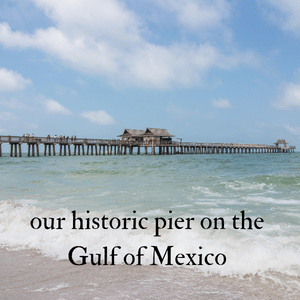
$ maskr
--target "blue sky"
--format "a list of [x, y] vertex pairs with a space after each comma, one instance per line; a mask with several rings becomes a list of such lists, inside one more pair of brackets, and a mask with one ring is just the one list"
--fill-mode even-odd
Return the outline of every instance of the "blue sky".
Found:
[[57, 135], [97, 138], [115, 138], [126, 129], [145, 129], [149, 127], [166, 128], [172, 134], [186, 141], [201, 142], [273, 143], [279, 138], [284, 138], [300, 150], [300, 61], [299, 57], [300, 25], [300, 0], [262, 0], [250, 1], [232, 0], [21, 0], [2, 0], [0, 4], [0, 135], [20, 135], [33, 132], [36, 136]]

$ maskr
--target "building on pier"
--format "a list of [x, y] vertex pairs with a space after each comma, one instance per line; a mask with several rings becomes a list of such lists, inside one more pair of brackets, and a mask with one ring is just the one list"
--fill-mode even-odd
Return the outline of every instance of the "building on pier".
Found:
[[175, 136], [170, 134], [167, 129], [151, 128], [147, 128], [146, 130], [126, 129], [125, 129], [123, 134], [118, 136], [122, 138], [121, 141], [128, 142], [133, 142], [145, 144], [150, 144], [154, 143], [155, 145], [171, 143], [172, 141], [172, 137], [176, 137]]
[[137, 154], [140, 154], [140, 147], [144, 147], [145, 154], [149, 154], [147, 152], [148, 147], [152, 147], [152, 154], [155, 155], [155, 149], [157, 146], [159, 150], [159, 154], [165, 153], [165, 149], [167, 153], [173, 150], [175, 155], [175, 146], [171, 147], [172, 141], [172, 137], [176, 137], [170, 134], [167, 129], [153, 128], [147, 128], [146, 130], [126, 129], [124, 130], [123, 134], [117, 137], [121, 137], [121, 144], [122, 154], [128, 148], [129, 150], [129, 154], [132, 154], [134, 146], [137, 148]]
[[135, 142], [142, 143], [143, 141], [143, 136], [145, 133], [145, 131], [143, 130], [129, 129], [125, 129], [122, 135], [117, 136], [120, 137], [121, 137], [121, 142]]
[[283, 147], [286, 148], [288, 143], [284, 140], [286, 139], [280, 139], [278, 140], [274, 143], [276, 147], [279, 147], [279, 145], [283, 144]]

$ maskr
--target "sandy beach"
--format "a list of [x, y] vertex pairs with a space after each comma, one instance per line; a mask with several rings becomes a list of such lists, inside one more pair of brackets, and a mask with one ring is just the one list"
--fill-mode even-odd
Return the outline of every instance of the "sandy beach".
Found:
[[0, 288], [2, 299], [125, 299], [297, 299], [297, 290], [287, 290], [281, 285], [276, 284], [270, 280], [266, 280], [263, 284], [257, 275], [250, 279], [238, 279], [219, 276], [204, 276], [200, 274], [195, 275], [194, 271], [181, 268], [170, 268], [142, 266], [101, 266], [96, 267], [89, 265], [80, 267], [74, 266], [67, 260], [54, 260], [43, 256], [32, 250], [9, 251], [2, 248], [0, 252], [1, 267]]

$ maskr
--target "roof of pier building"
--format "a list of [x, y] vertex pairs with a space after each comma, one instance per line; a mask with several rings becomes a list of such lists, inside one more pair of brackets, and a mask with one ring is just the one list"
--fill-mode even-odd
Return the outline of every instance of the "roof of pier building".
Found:
[[117, 136], [120, 137], [124, 137], [129, 136], [134, 137], [143, 136], [143, 135], [145, 132], [145, 130], [128, 129], [125, 129], [122, 135]]
[[167, 129], [151, 128], [147, 128], [144, 134], [146, 136], [151, 136], [168, 137], [175, 137], [175, 136], [170, 134]]
[[153, 128], [148, 128], [145, 130], [127, 129], [124, 130], [123, 134], [118, 136], [119, 137], [138, 137], [151, 136], [166, 137], [174, 137], [174, 135], [171, 135], [168, 131], [167, 129]]
[[284, 140], [286, 139], [278, 139], [277, 142], [273, 143], [277, 146], [280, 144], [283, 144], [285, 147], [288, 143]]

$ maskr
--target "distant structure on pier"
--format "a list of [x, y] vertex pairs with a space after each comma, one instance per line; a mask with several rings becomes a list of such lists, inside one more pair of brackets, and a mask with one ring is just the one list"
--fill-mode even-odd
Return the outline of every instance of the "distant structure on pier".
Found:
[[[151, 148], [151, 154], [167, 155], [174, 154], [215, 154], [254, 153], [289, 153], [294, 152], [296, 146], [288, 146], [288, 143], [283, 139], [277, 140], [274, 145], [256, 144], [222, 143], [206, 143], [184, 142], [180, 139], [173, 141], [172, 138], [176, 136], [170, 134], [167, 129], [151, 128], [145, 130], [125, 129], [123, 133], [117, 137], [122, 139], [94, 139], [59, 136], [35, 137], [27, 135], [19, 136], [0, 136], [0, 156], [2, 156], [2, 144], [7, 142], [10, 146], [10, 156], [22, 157], [22, 144], [27, 144], [28, 149], [27, 156], [40, 156], [39, 148], [40, 144], [44, 146], [44, 156], [56, 156], [56, 148], [59, 147], [59, 155], [116, 155], [132, 155], [136, 148], [136, 155], [144, 154], [148, 154], [148, 148]], [[143, 153], [140, 152], [143, 148]]]
[[149, 143], [149, 142], [157, 144], [161, 144], [168, 143], [172, 141], [172, 137], [176, 137], [173, 135], [169, 134], [168, 129], [148, 128], [145, 130], [125, 129], [123, 134], [118, 136], [122, 138], [122, 140], [120, 141], [128, 142]]

